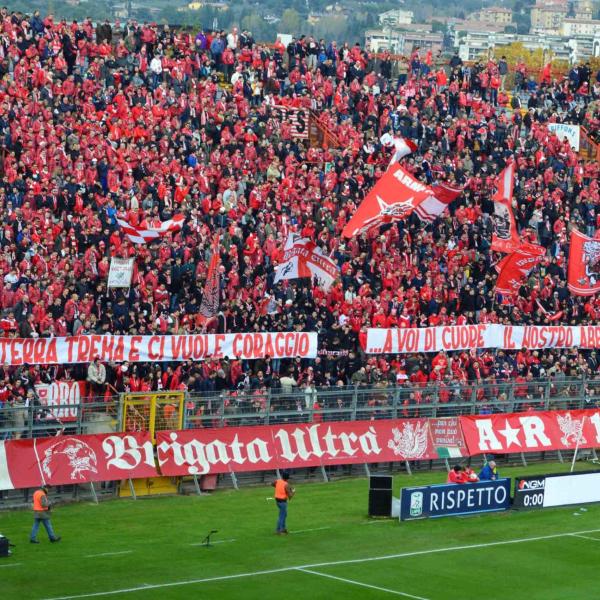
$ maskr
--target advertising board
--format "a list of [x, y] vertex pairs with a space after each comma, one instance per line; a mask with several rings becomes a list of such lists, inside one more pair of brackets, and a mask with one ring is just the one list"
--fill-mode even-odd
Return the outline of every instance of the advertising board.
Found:
[[509, 479], [501, 479], [496, 481], [487, 481], [465, 484], [444, 484], [429, 486], [403, 488], [401, 492], [401, 502], [400, 521], [427, 518], [433, 518], [509, 510], [511, 501], [510, 492], [511, 483]]

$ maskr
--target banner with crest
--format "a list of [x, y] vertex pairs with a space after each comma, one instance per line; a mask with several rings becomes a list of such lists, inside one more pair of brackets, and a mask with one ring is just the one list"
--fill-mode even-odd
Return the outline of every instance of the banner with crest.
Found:
[[600, 412], [596, 410], [580, 410], [566, 411], [562, 410], [475, 416], [461, 416], [460, 421], [463, 434], [470, 456], [481, 454], [535, 452], [555, 450], [573, 450], [577, 447], [582, 448], [600, 447]]
[[568, 269], [568, 285], [569, 289], [574, 295], [589, 296], [600, 292], [600, 240], [591, 238], [574, 229], [571, 232], [570, 243]]

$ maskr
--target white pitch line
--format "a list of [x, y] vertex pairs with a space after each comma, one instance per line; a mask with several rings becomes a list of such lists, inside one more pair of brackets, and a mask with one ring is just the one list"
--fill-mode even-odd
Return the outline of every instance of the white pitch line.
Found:
[[422, 597], [398, 591], [369, 584], [336, 576], [315, 571], [308, 569], [300, 568], [296, 570], [299, 571], [347, 583], [388, 593], [413, 599], [414, 600], [429, 600], [426, 598]]
[[327, 526], [323, 527], [315, 528], [299, 530], [292, 531], [288, 532], [291, 534], [295, 534], [308, 532], [326, 530], [331, 528], [330, 526]]
[[600, 542], [600, 539], [578, 534], [571, 534], [572, 537], [576, 537], [593, 541]]
[[410, 557], [449, 552], [514, 544], [560, 538], [568, 536], [600, 532], [600, 529], [588, 530], [534, 537], [476, 544], [417, 551], [359, 559], [352, 559], [340, 561], [333, 561], [301, 566], [304, 568], [314, 568], [350, 564], [355, 564], [367, 562]]
[[89, 555], [84, 556], [88, 558], [97, 557], [111, 556], [127, 554], [134, 552], [131, 550], [127, 551], [123, 551], [109, 552], [97, 554]]
[[0, 568], [13, 567], [19, 566], [23, 564], [24, 563], [10, 563], [12, 564], [8, 564], [0, 565]]
[[293, 566], [269, 570], [242, 573], [230, 575], [199, 579], [194, 579], [112, 590], [107, 591], [48, 598], [44, 600], [68, 600], [115, 595], [136, 592], [142, 590], [157, 589], [231, 580], [249, 577], [294, 571], [300, 569], [307, 569], [392, 559], [401, 558], [456, 551], [482, 548], [561, 538], [569, 536], [600, 532], [600, 529], [592, 529], [541, 536], [461, 546], [456, 546], [373, 557]]

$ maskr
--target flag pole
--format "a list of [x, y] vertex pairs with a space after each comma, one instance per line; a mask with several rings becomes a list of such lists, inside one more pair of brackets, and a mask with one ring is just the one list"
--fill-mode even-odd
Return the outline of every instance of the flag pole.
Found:
[[575, 450], [572, 461], [570, 471], [570, 473], [573, 473], [576, 460], [580, 443], [583, 436], [584, 426], [587, 416], [583, 416], [581, 430], [578, 437]]

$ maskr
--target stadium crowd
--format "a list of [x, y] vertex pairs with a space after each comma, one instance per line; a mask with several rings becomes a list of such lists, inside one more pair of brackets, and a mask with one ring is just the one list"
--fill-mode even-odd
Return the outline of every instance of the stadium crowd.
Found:
[[[130, 22], [117, 29], [108, 24], [74, 23], [11, 12], [0, 10], [0, 207], [1, 329], [6, 337], [62, 336], [89, 333], [149, 334], [302, 330], [319, 331], [320, 356], [315, 360], [210, 360], [200, 363], [0, 367], [0, 405], [25, 405], [32, 399], [32, 385], [66, 378], [88, 379], [98, 393], [180, 388], [200, 392], [289, 386], [371, 385], [453, 381], [488, 382], [544, 377], [598, 376], [598, 353], [578, 349], [390, 356], [366, 356], [362, 351], [366, 327], [406, 327], [469, 323], [544, 324], [592, 324], [600, 319], [600, 297], [574, 297], [566, 287], [567, 234], [572, 226], [593, 237], [600, 228], [598, 163], [583, 161], [567, 142], [548, 132], [548, 122], [584, 124], [593, 133], [599, 125], [600, 75], [583, 63], [556, 79], [550, 70], [529, 74], [521, 62], [511, 74], [504, 59], [464, 65], [456, 54], [445, 64], [418, 48], [400, 64], [398, 77], [390, 55], [374, 57], [365, 48], [300, 36], [285, 47], [280, 40], [270, 47], [254, 42], [250, 31], [186, 31]], [[378, 142], [385, 131], [414, 140], [419, 150], [402, 160], [405, 168], [427, 184], [441, 179], [464, 186], [464, 192], [434, 224], [426, 226], [415, 216], [349, 240], [340, 234], [359, 202], [386, 169], [391, 153]], [[490, 251], [493, 182], [512, 154], [516, 158], [515, 216], [522, 235], [547, 249], [544, 259], [510, 305], [494, 294], [496, 255]], [[327, 292], [305, 279], [273, 285], [274, 267], [290, 230], [313, 239], [340, 264], [342, 278]], [[308, 140], [295, 137], [289, 119], [274, 109], [278, 104], [310, 110], [339, 141], [339, 147], [309, 147]], [[221, 280], [219, 317], [208, 323], [199, 313], [214, 232], [220, 232]], [[117, 216], [134, 224], [153, 226], [179, 213], [187, 217], [181, 230], [144, 246], [129, 242], [116, 222]], [[106, 290], [110, 256], [136, 257], [131, 290]]]

